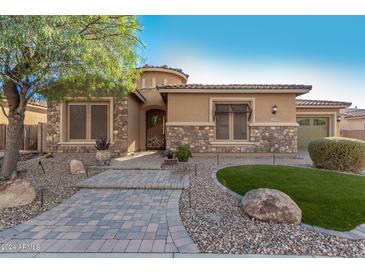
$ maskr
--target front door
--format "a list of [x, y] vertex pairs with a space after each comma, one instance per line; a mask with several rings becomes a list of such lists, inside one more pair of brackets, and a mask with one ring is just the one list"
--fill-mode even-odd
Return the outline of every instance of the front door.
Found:
[[164, 123], [165, 121], [165, 112], [162, 110], [153, 109], [146, 112], [146, 149], [149, 150], [161, 150], [165, 149]]

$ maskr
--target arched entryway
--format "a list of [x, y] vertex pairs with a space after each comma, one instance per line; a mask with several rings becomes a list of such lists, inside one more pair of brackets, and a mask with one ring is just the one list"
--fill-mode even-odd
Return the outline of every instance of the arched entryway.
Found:
[[153, 109], [146, 111], [146, 149], [149, 150], [161, 150], [165, 149], [165, 111], [158, 109]]

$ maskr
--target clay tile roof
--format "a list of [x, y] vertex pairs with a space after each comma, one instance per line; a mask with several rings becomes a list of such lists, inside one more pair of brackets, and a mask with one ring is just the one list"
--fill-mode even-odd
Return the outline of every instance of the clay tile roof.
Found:
[[316, 100], [301, 99], [297, 99], [296, 101], [296, 105], [299, 106], [334, 106], [334, 107], [338, 106], [343, 107], [343, 106], [347, 107], [351, 106], [352, 103], [348, 102], [336, 101]]
[[[47, 108], [47, 101], [45, 100], [32, 100], [32, 99], [28, 101], [28, 105], [36, 106], [40, 107]], [[5, 102], [3, 103], [7, 104], [7, 101], [5, 99], [1, 98], [0, 97], [0, 102]]]
[[144, 68], [152, 68], [165, 69], [174, 71], [178, 72], [182, 74], [187, 78], [190, 76], [182, 71], [184, 70], [177, 68], [173, 68], [166, 65], [156, 66], [145, 64], [142, 68], [141, 66], [142, 70]]
[[30, 105], [38, 106], [41, 107], [45, 107], [46, 109], [47, 105], [47, 102], [44, 100], [38, 100], [40, 101], [36, 100], [31, 100], [27, 103]]
[[365, 117], [365, 109], [350, 108], [343, 110], [343, 116], [346, 118]]
[[219, 85], [213, 84], [170, 84], [168, 85], [161, 85], [157, 88], [162, 89], [231, 89], [285, 89], [306, 89], [311, 90], [313, 86], [309, 85], [305, 85], [285, 84], [223, 84]]

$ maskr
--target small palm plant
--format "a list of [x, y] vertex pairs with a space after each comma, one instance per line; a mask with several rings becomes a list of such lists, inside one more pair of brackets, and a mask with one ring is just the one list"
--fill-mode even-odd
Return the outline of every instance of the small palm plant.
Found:
[[107, 138], [101, 137], [103, 138], [100, 138], [96, 140], [96, 144], [95, 146], [97, 150], [108, 150], [110, 146], [110, 140], [105, 139]]
[[106, 163], [111, 160], [111, 153], [109, 149], [110, 147], [110, 140], [107, 140], [107, 139], [103, 137], [96, 140], [95, 148], [97, 149], [96, 156], [96, 160], [101, 163], [103, 162]]

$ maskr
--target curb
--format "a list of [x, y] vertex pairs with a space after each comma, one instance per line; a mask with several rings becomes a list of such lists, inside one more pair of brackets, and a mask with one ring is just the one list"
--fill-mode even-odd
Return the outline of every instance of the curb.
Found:
[[0, 253], [0, 258], [167, 258], [171, 259], [176, 258], [215, 258], [219, 259], [228, 258], [237, 258], [235, 259], [244, 258], [308, 258], [330, 258], [323, 256], [309, 256], [287, 255], [271, 255], [249, 254], [228, 254], [206, 253], [177, 253], [172, 252], [170, 253], [68, 253], [60, 253], [57, 252], [53, 253]]

